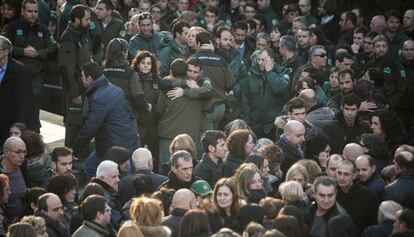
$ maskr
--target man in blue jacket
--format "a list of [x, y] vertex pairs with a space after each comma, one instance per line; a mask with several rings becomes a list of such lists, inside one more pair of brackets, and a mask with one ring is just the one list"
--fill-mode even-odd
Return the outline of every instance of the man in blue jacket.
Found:
[[85, 172], [91, 177], [95, 175], [97, 167], [108, 149], [114, 146], [121, 146], [131, 151], [135, 150], [138, 144], [137, 137], [137, 131], [133, 130], [131, 109], [121, 88], [109, 83], [107, 78], [103, 75], [101, 66], [94, 62], [88, 62], [82, 66], [82, 70], [81, 77], [86, 90], [82, 115], [84, 119], [84, 123], [73, 145], [74, 155], [77, 156], [84, 145], [90, 141], [93, 136], [95, 139], [95, 149], [84, 163]]

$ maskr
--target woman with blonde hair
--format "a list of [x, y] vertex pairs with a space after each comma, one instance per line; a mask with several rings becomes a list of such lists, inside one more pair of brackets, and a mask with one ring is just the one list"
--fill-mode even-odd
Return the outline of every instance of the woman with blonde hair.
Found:
[[261, 172], [257, 167], [257, 166], [251, 163], [245, 163], [240, 166], [235, 175], [236, 185], [238, 189], [239, 196], [249, 203], [254, 202], [252, 203], [257, 203], [267, 195], [264, 190], [263, 181], [264, 183], [264, 178]]
[[303, 165], [296, 163], [295, 164], [291, 166], [287, 172], [285, 181], [289, 181], [292, 180], [297, 182], [301, 185], [303, 190], [306, 194], [309, 201], [312, 197], [311, 186], [309, 182], [309, 174], [307, 170]]
[[127, 221], [123, 223], [118, 232], [117, 237], [144, 237], [144, 236], [141, 231], [139, 226], [136, 223], [132, 221]]
[[25, 216], [21, 219], [20, 223], [26, 223], [32, 225], [36, 234], [36, 237], [47, 237], [48, 235], [47, 231], [46, 226], [45, 220], [41, 217], [31, 215], [29, 216]]
[[131, 205], [130, 210], [130, 214], [131, 218], [135, 223], [139, 225], [140, 230], [145, 237], [168, 237], [172, 234], [168, 227], [161, 226], [161, 220], [163, 216], [162, 205], [160, 201], [158, 200], [146, 197], [140, 197], [138, 198], [134, 198]]
[[197, 163], [198, 158], [197, 154], [197, 150], [194, 142], [192, 138], [187, 134], [178, 134], [173, 140], [170, 145], [169, 150], [170, 154], [174, 154], [175, 152], [180, 150], [184, 150], [190, 153], [193, 159], [193, 165], [195, 166]]

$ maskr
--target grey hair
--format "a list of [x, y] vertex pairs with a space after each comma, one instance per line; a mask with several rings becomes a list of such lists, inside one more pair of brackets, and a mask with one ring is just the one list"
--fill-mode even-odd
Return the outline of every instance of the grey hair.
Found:
[[254, 152], [258, 152], [256, 151], [262, 147], [262, 146], [267, 145], [273, 145], [274, 143], [273, 141], [267, 138], [260, 138], [260, 140], [259, 138], [253, 148]]
[[186, 161], [191, 161], [193, 160], [191, 154], [188, 152], [184, 150], [179, 150], [172, 154], [171, 159], [171, 166], [173, 167], [177, 167], [178, 169], [178, 163], [179, 159], [184, 159]]
[[102, 177], [106, 177], [107, 173], [111, 170], [114, 169], [118, 169], [118, 164], [113, 161], [107, 160], [105, 160], [101, 162], [97, 168], [96, 175], [97, 178]]
[[396, 213], [400, 210], [402, 210], [402, 206], [400, 204], [396, 202], [391, 200], [386, 200], [388, 201], [383, 201], [380, 205], [378, 211], [379, 212], [385, 217], [383, 218], [390, 220], [395, 221], [397, 217], [396, 218]]
[[281, 37], [279, 42], [279, 46], [282, 47], [282, 46], [286, 47], [287, 50], [291, 52], [296, 52], [298, 48], [297, 43], [294, 37], [290, 35], [285, 35]]
[[5, 49], [9, 49], [11, 53], [12, 49], [12, 43], [7, 37], [0, 35], [1, 45], [2, 48]]
[[271, 38], [269, 34], [265, 32], [261, 32], [257, 34], [256, 39], [256, 40], [260, 38], [265, 39], [268, 44], [270, 44], [271, 40]]
[[311, 48], [309, 50], [309, 62], [311, 58], [316, 54], [316, 50], [319, 49], [324, 49], [325, 51], [325, 47], [322, 45], [313, 45], [315, 46], [311, 46]]
[[10, 137], [4, 142], [3, 147], [3, 152], [5, 152], [5, 151], [10, 149], [10, 148], [13, 144], [20, 143], [25, 144], [23, 140], [19, 137]]

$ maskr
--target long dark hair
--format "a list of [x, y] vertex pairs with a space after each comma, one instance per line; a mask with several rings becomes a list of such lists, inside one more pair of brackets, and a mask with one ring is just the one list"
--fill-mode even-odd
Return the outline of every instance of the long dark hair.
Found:
[[105, 67], [124, 67], [128, 65], [128, 60], [124, 58], [123, 52], [127, 51], [128, 49], [128, 43], [125, 39], [119, 38], [113, 38], [109, 43], [106, 49], [105, 60]]
[[179, 236], [182, 237], [190, 237], [203, 233], [208, 233], [209, 231], [209, 225], [208, 218], [206, 214], [203, 210], [195, 209], [194, 210], [190, 210], [186, 212], [182, 219], [178, 237]]

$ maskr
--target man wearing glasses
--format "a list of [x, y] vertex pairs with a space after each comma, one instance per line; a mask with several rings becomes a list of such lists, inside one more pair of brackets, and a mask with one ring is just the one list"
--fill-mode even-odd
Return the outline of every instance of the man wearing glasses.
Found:
[[82, 225], [74, 232], [73, 237], [92, 236], [109, 236], [109, 230], [107, 226], [110, 222], [111, 209], [108, 204], [107, 198], [97, 195], [91, 195], [84, 200], [82, 204], [82, 208], [83, 216], [84, 220]]
[[5, 142], [3, 146], [3, 156], [1, 157], [1, 163], [0, 172], [6, 174], [9, 179], [9, 185], [11, 189], [9, 200], [5, 206], [5, 211], [10, 220], [13, 220], [21, 215], [25, 208], [20, 199], [19, 195], [26, 189], [26, 185], [24, 177], [20, 167], [22, 164], [27, 153], [26, 146], [24, 142], [21, 138], [17, 137], [9, 137]]

